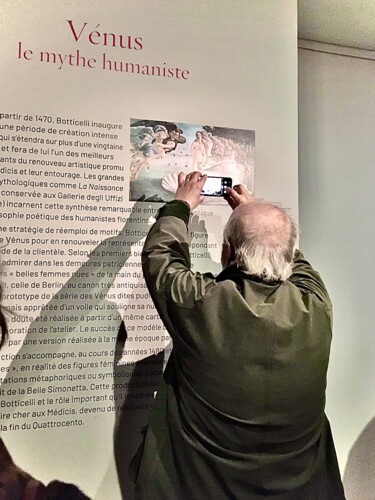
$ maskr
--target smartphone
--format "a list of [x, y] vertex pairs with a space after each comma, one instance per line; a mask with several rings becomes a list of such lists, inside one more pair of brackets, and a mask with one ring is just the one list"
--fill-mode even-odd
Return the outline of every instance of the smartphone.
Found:
[[232, 179], [228, 177], [218, 177], [208, 176], [206, 181], [201, 192], [202, 195], [207, 196], [214, 196], [219, 197], [224, 196], [227, 187], [232, 187]]

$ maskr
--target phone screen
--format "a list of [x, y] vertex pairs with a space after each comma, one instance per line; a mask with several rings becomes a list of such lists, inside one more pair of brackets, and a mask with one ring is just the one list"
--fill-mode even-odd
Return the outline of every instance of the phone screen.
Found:
[[203, 187], [202, 191], [202, 195], [207, 196], [217, 196], [219, 197], [225, 195], [225, 187], [232, 187], [232, 179], [228, 177], [215, 177], [209, 176], [206, 181]]

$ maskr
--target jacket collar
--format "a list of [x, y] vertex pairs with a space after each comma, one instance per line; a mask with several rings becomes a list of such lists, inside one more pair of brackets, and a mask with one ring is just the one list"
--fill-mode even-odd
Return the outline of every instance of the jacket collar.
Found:
[[246, 272], [242, 269], [238, 267], [234, 264], [226, 268], [216, 277], [216, 281], [219, 282], [227, 280], [233, 281], [237, 284], [241, 284], [245, 280], [250, 280], [254, 282], [259, 283], [265, 286], [278, 286], [283, 282], [280, 280], [275, 280], [270, 282], [266, 282], [259, 277], [260, 276], [250, 274]]

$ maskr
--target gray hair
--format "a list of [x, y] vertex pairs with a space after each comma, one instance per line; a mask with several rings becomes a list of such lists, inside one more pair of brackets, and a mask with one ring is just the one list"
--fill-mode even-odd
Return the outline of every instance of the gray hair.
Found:
[[224, 243], [230, 244], [234, 253], [234, 263], [248, 273], [257, 276], [266, 282], [287, 280], [292, 273], [292, 263], [298, 232], [298, 228], [296, 224], [284, 210], [270, 203], [252, 202], [237, 207], [233, 212], [224, 230]]

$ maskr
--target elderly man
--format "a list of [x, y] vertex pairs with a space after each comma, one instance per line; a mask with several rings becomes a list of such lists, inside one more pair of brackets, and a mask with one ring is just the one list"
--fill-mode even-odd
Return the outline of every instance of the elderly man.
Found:
[[225, 228], [222, 256], [223, 272], [217, 276], [191, 272], [188, 231], [189, 213], [201, 203], [201, 190], [206, 180], [198, 171], [186, 177], [180, 173], [176, 199], [163, 207], [145, 242], [142, 259], [145, 279], [156, 307], [173, 340], [174, 348], [165, 371], [161, 388], [155, 401], [144, 442], [138, 454], [136, 496], [142, 499], [255, 499], [269, 497], [276, 500], [343, 499], [344, 495], [329, 423], [324, 413], [326, 380], [331, 338], [331, 306], [328, 294], [319, 275], [295, 248], [297, 227], [285, 212], [272, 204], [256, 202], [243, 185], [227, 191], [226, 199], [234, 210]]

